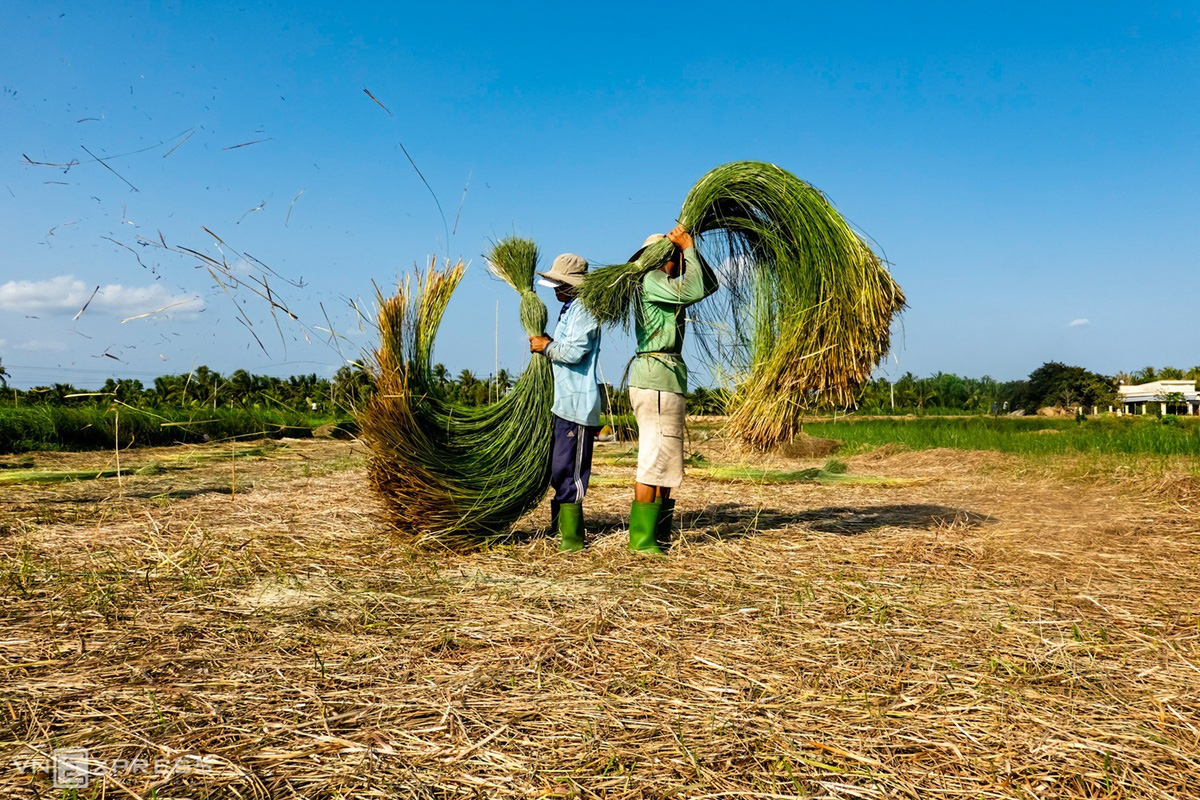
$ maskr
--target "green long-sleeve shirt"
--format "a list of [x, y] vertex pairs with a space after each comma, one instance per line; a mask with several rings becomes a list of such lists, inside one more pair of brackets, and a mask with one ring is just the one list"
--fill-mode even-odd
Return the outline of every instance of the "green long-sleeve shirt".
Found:
[[687, 390], [687, 367], [681, 354], [685, 330], [685, 308], [715, 293], [719, 286], [716, 275], [694, 248], [689, 248], [683, 254], [684, 268], [681, 278], [671, 279], [661, 270], [650, 271], [644, 276], [640, 308], [636, 318], [637, 353], [630, 368], [629, 386], [684, 394]]

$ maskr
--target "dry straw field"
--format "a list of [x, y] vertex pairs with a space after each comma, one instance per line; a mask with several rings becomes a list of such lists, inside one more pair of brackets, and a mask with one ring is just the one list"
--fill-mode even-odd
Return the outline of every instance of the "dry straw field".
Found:
[[[112, 454], [40, 454], [0, 472], [0, 676], [0, 796], [19, 798], [687, 797], [692, 798], [1183, 798], [1200, 796], [1200, 553], [1193, 478], [1172, 477], [1172, 463], [1141, 479], [1072, 458], [886, 449], [848, 458], [849, 475], [894, 478], [888, 482], [737, 482], [718, 469], [697, 470], [678, 495], [683, 528], [664, 560], [626, 554], [622, 527], [633, 471], [622, 445], [602, 445], [589, 504], [596, 540], [581, 554], [561, 555], [539, 532], [546, 509], [517, 527], [528, 533], [516, 543], [468, 554], [416, 550], [388, 533], [366, 483], [362, 451], [350, 441], [287, 441], [123, 452], [122, 476], [62, 483], [30, 481], [32, 470], [110, 470]], [[56, 789], [43, 769], [53, 748], [86, 747], [94, 773], [87, 788]], [[738, 461], [714, 439], [698, 446], [712, 465]], [[794, 471], [823, 463], [779, 458], [757, 466]]]

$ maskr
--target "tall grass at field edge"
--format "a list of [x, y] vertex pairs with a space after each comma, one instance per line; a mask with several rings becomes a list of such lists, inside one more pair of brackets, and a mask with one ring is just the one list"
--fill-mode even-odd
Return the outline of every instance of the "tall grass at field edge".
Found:
[[103, 407], [88, 406], [80, 407], [39, 405], [22, 407], [0, 407], [0, 453], [18, 453], [42, 450], [94, 450], [143, 446], [161, 446], [255, 436], [272, 437], [284, 436], [301, 437], [311, 435], [312, 428], [334, 420], [281, 409], [253, 410], [230, 408], [206, 409]]
[[1020, 454], [1111, 453], [1200, 456], [1200, 421], [1186, 418], [1164, 417], [1090, 417], [1082, 422], [1066, 419], [991, 417], [958, 418], [932, 417], [909, 419], [890, 419], [851, 417], [836, 421], [806, 422], [803, 430], [810, 435], [839, 439], [851, 451], [861, 451], [891, 443], [900, 444], [915, 450], [946, 448], [969, 450], [989, 450]]

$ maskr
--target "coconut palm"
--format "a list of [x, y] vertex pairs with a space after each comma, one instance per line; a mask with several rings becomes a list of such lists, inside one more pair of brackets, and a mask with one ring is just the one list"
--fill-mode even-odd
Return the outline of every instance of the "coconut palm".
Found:
[[438, 388], [445, 389], [450, 382], [449, 372], [445, 365], [439, 362], [432, 367], [432, 376]]
[[507, 370], [502, 368], [497, 373], [494, 380], [499, 395], [502, 396], [512, 387], [513, 383], [511, 375]]
[[254, 396], [255, 382], [253, 376], [243, 369], [237, 369], [230, 375], [226, 384], [229, 390], [233, 393], [239, 404], [245, 405], [251, 402]]
[[475, 395], [475, 387], [479, 380], [472, 371], [464, 368], [460, 373], [455, 383], [458, 399], [463, 402], [468, 403], [472, 403]]
[[1156, 371], [1154, 367], [1150, 366], [1146, 366], [1139, 370], [1134, 372], [1132, 376], [1134, 383], [1139, 384], [1151, 382], [1156, 380]]
[[925, 406], [936, 400], [938, 396], [936, 384], [929, 379], [920, 379], [915, 382], [913, 389], [913, 398], [917, 407], [918, 411], [923, 411]]

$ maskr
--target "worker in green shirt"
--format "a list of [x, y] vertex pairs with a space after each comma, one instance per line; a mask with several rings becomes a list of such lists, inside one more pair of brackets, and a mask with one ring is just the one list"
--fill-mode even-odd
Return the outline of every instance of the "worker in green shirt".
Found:
[[675, 501], [669, 495], [682, 482], [683, 472], [687, 368], [682, 355], [687, 307], [708, 297], [720, 287], [716, 276], [695, 248], [692, 237], [679, 225], [668, 233], [650, 235], [630, 260], [634, 261], [647, 246], [666, 237], [677, 249], [662, 267], [644, 275], [640, 303], [635, 319], [637, 351], [629, 372], [630, 398], [639, 429], [638, 465], [630, 519], [630, 550], [662, 554], [659, 544], [666, 541], [672, 528]]

